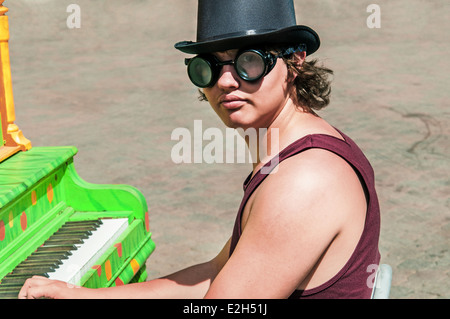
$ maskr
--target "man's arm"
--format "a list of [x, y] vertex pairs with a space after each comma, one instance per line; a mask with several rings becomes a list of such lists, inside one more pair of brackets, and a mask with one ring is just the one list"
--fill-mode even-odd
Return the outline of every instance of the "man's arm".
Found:
[[165, 277], [141, 283], [137, 283], [108, 288], [91, 289], [87, 288], [73, 286], [64, 282], [52, 280], [42, 277], [34, 277], [27, 280], [19, 294], [19, 298], [24, 299], [31, 299], [44, 297], [57, 299], [62, 298], [79, 299], [105, 299], [109, 298], [118, 299], [146, 298], [151, 299], [172, 298], [203, 298], [208, 290], [211, 283], [228, 259], [230, 239], [220, 253], [213, 259], [208, 262], [189, 267]]
[[233, 253], [212, 284], [205, 298], [287, 298], [297, 289], [308, 289], [316, 287], [332, 278], [347, 262], [358, 242], [364, 225], [366, 207], [365, 196], [358, 177], [349, 164], [329, 151], [313, 149], [281, 162], [277, 173], [269, 175], [253, 194], [247, 203], [242, 219], [242, 234]]

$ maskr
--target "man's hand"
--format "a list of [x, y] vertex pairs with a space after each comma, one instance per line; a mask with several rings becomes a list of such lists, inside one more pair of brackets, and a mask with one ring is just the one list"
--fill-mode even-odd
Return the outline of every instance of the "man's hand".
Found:
[[24, 285], [21, 289], [18, 296], [19, 299], [29, 299], [48, 298], [52, 299], [69, 298], [67, 299], [79, 298], [83, 296], [83, 292], [87, 289], [60, 281], [55, 280], [51, 280], [47, 278], [40, 276], [34, 276], [31, 278], [27, 279]]

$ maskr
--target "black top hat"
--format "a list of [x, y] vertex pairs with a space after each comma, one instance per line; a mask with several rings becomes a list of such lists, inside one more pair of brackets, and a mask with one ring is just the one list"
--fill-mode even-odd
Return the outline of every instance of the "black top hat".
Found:
[[208, 53], [236, 49], [247, 46], [266, 44], [283, 45], [290, 45], [305, 44], [307, 48], [307, 54], [312, 54], [320, 47], [320, 39], [316, 32], [307, 26], [297, 25], [293, 0], [198, 0], [197, 42], [183, 41], [175, 44], [175, 48], [186, 53], [195, 54]]

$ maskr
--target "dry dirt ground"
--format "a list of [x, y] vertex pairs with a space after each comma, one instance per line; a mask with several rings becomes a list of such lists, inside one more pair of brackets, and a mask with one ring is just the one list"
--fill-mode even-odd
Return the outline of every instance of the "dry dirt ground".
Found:
[[[172, 44], [181, 40], [194, 40], [196, 25], [196, 0], [14, 0], [3, 3], [9, 8], [11, 61], [17, 124], [34, 146], [74, 145], [80, 150], [75, 160], [78, 173], [88, 182], [130, 184], [141, 190], [148, 202], [151, 214], [151, 226], [157, 247], [147, 264], [151, 279], [213, 257], [229, 237], [242, 193], [242, 183], [251, 168], [250, 164], [175, 164], [171, 158], [171, 151], [176, 142], [170, 139], [174, 128], [185, 127], [193, 131], [194, 120], [202, 120], [203, 128], [215, 127], [224, 128], [206, 102], [197, 102], [197, 93], [185, 74], [184, 55], [174, 49]], [[450, 262], [449, 161], [450, 157], [449, 58], [450, 4], [448, 0], [379, 0], [361, 1], [339, 0], [297, 0], [297, 23], [312, 26], [321, 35], [322, 45], [316, 56], [335, 71], [332, 104], [319, 114], [350, 136], [359, 144], [373, 164], [382, 212], [382, 228], [380, 246], [383, 261], [393, 267], [392, 298], [449, 298]], [[381, 11], [381, 28], [369, 28], [367, 7], [373, 3], [378, 4]], [[68, 28], [68, 4], [77, 4], [81, 10], [81, 28]]]

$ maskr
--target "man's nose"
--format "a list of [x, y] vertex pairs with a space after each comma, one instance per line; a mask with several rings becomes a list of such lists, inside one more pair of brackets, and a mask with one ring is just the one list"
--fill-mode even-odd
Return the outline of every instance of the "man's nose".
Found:
[[218, 78], [217, 85], [221, 88], [238, 88], [240, 84], [240, 79], [236, 72], [236, 71], [233, 65], [224, 65], [219, 75], [219, 80]]

